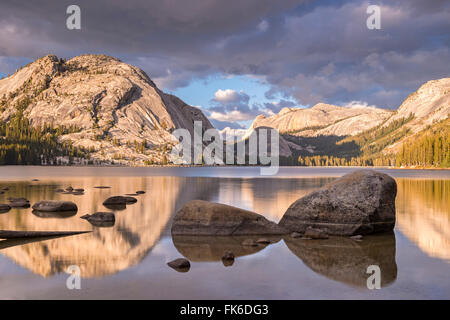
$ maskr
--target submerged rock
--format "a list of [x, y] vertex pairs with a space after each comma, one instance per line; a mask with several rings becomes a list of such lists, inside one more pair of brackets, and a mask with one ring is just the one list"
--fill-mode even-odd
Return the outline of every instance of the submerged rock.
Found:
[[173, 235], [215, 235], [219, 236], [232, 235], [278, 235], [285, 234], [286, 230], [262, 216], [256, 213], [227, 205], [199, 200], [194, 200], [187, 203], [176, 215], [173, 221], [171, 231]]
[[147, 192], [143, 191], [136, 191], [136, 194], [144, 194]]
[[332, 235], [348, 236], [358, 234], [366, 234], [389, 231], [393, 229], [395, 224], [395, 200], [397, 188], [395, 180], [389, 176], [373, 170], [364, 169], [353, 172], [338, 179], [318, 190], [294, 202], [287, 210], [279, 223], [279, 225], [289, 230], [304, 233], [308, 227], [321, 229]]
[[37, 211], [44, 212], [52, 212], [77, 211], [78, 209], [76, 204], [72, 202], [68, 201], [46, 200], [35, 203], [32, 208]]
[[167, 265], [179, 272], [188, 272], [190, 268], [190, 263], [187, 259], [181, 258], [179, 258], [167, 263]]
[[85, 219], [93, 225], [97, 227], [110, 227], [114, 226], [115, 222], [115, 214], [111, 212], [97, 212], [91, 215], [89, 214], [80, 217], [81, 219]]

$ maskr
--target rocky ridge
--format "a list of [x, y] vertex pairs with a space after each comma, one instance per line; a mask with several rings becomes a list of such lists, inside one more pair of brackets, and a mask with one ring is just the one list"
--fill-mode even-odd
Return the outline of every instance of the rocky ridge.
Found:
[[32, 126], [64, 126], [72, 128], [69, 133], [60, 137], [61, 141], [72, 141], [75, 147], [82, 147], [90, 151], [92, 159], [99, 161], [116, 162], [125, 164], [150, 162], [159, 163], [169, 157], [168, 152], [176, 141], [171, 132], [178, 128], [184, 128], [193, 133], [193, 121], [202, 121], [204, 129], [212, 128], [211, 124], [199, 109], [189, 106], [177, 97], [163, 93], [141, 69], [122, 62], [118, 59], [103, 55], [81, 55], [66, 61], [53, 55], [48, 55], [29, 64], [7, 78], [0, 80], [0, 121], [9, 121], [19, 107], [24, 108], [23, 115], [30, 120]]

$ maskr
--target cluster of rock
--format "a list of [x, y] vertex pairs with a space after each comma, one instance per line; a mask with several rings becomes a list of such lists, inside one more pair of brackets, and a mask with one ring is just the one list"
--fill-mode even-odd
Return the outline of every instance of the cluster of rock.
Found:
[[[32, 213], [37, 216], [43, 218], [66, 218], [74, 215], [79, 211], [77, 206], [73, 201], [51, 200], [43, 200], [35, 203], [32, 207]], [[79, 218], [86, 220], [96, 227], [112, 227], [115, 223], [115, 214], [112, 212], [94, 212], [96, 213], [83, 215]], [[23, 237], [26, 238], [31, 238], [43, 236], [62, 236], [76, 234], [72, 232], [37, 232], [33, 231], [21, 232], [1, 230], [6, 237], [6, 239]], [[130, 196], [113, 196], [106, 199], [102, 204], [106, 207], [115, 210], [120, 210], [125, 209], [127, 205], [136, 203], [137, 199]], [[0, 214], [9, 212], [13, 208], [21, 209], [26, 208], [30, 208], [31, 205], [29, 200], [25, 198], [16, 198], [8, 197], [9, 204], [0, 203]], [[81, 188], [74, 188], [70, 186], [64, 189], [57, 189], [54, 191], [62, 194], [83, 195], [85, 190]], [[147, 192], [139, 190], [132, 195], [142, 195]], [[111, 188], [108, 186], [97, 186], [94, 188], [103, 189]], [[9, 187], [4, 187], [1, 189], [3, 193], [9, 190]], [[37, 178], [31, 181], [39, 181]]]
[[75, 188], [75, 189], [71, 186], [70, 186], [65, 189], [57, 189], [56, 192], [63, 194], [81, 195], [84, 195], [85, 190], [82, 188]]
[[[182, 236], [271, 236], [291, 234], [291, 238], [310, 239], [327, 239], [331, 236], [347, 236], [357, 241], [361, 241], [363, 235], [392, 231], [395, 225], [395, 199], [397, 190], [395, 180], [388, 175], [372, 170], [359, 170], [348, 174], [326, 185], [322, 188], [294, 202], [287, 210], [278, 224], [270, 221], [259, 214], [231, 206], [199, 200], [190, 201], [177, 213], [173, 221], [171, 231], [173, 237]], [[251, 247], [270, 244], [271, 240], [264, 238], [248, 238], [241, 241], [241, 246]], [[234, 255], [232, 251], [223, 252], [223, 261], [234, 260]]]

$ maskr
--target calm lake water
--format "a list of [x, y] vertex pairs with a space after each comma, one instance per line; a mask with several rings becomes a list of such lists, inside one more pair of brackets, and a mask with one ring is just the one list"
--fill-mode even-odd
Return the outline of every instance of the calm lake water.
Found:
[[[428, 170], [401, 170], [379, 169], [395, 178], [398, 184], [396, 229], [392, 234], [369, 236], [360, 242], [345, 238], [310, 241], [278, 238], [275, 244], [248, 249], [240, 245], [241, 239], [232, 238], [188, 237], [172, 238], [170, 231], [171, 221], [175, 213], [190, 199], [200, 199], [228, 204], [257, 212], [277, 223], [292, 202], [355, 168], [281, 168], [277, 176], [261, 177], [257, 168], [145, 168], [0, 167], [0, 189], [8, 185], [10, 190], [0, 196], [0, 203], [7, 203], [7, 197], [26, 197], [33, 203], [40, 200], [60, 199], [74, 201], [79, 209], [76, 215], [62, 217], [36, 215], [29, 209], [13, 209], [7, 213], [0, 214], [0, 230], [93, 230], [92, 233], [34, 242], [0, 241], [0, 299], [278, 299], [450, 299], [450, 171]], [[146, 194], [137, 196], [138, 202], [116, 213], [116, 224], [109, 228], [96, 228], [80, 218], [84, 214], [108, 210], [101, 204], [108, 196], [132, 193], [138, 190], [145, 190]], [[369, 290], [365, 284], [369, 276], [366, 272], [368, 265], [380, 265], [383, 287], [379, 290]], [[81, 268], [81, 290], [67, 290], [67, 267], [76, 264]], [[166, 262], [184, 256], [192, 262], [188, 273], [180, 273], [168, 267]], [[220, 259], [224, 250], [232, 250], [237, 256], [233, 266], [225, 267]], [[69, 187], [85, 189], [85, 195], [62, 195], [54, 190]], [[95, 189], [99, 185], [112, 187], [109, 189]]]

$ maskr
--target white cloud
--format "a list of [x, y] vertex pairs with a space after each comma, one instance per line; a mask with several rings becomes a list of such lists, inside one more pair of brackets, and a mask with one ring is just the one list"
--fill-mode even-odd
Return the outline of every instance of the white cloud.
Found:
[[239, 101], [240, 97], [240, 96], [235, 90], [229, 89], [224, 90], [220, 89], [216, 91], [215, 94], [214, 100], [220, 102], [230, 102]]
[[376, 108], [376, 106], [374, 105], [370, 105], [366, 102], [362, 101], [351, 101], [343, 106], [343, 107], [352, 108]]
[[255, 116], [253, 114], [245, 113], [242, 112], [237, 110], [235, 110], [225, 113], [215, 111], [211, 112], [210, 118], [220, 121], [243, 121], [250, 120], [254, 119]]

